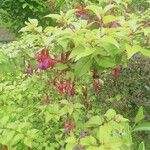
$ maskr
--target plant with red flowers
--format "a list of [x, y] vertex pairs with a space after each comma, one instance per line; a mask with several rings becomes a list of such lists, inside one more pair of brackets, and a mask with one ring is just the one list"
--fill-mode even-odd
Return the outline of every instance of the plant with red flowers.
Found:
[[[91, 150], [113, 150], [132, 149], [132, 140], [131, 135], [132, 131], [147, 130], [147, 123], [143, 125], [139, 124], [144, 117], [142, 106], [139, 110], [134, 122], [132, 130], [129, 125], [129, 120], [118, 114], [106, 104], [102, 105], [101, 101], [106, 101], [99, 98], [102, 86], [106, 83], [100, 78], [112, 73], [116, 80], [119, 76], [122, 70], [121, 69], [135, 53], [140, 52], [146, 56], [150, 56], [149, 49], [149, 45], [144, 43], [149, 43], [149, 20], [140, 16], [134, 17], [126, 11], [120, 11], [128, 3], [122, 3], [115, 0], [112, 4], [106, 2], [98, 4], [87, 3], [89, 5], [57, 14], [46, 15], [56, 21], [56, 26], [49, 26], [45, 28], [41, 27], [36, 19], [29, 19], [25, 26], [20, 30], [23, 34], [21, 39], [4, 46], [0, 51], [0, 64], [2, 68], [1, 76], [0, 91], [0, 142], [3, 148], [10, 149], [23, 149], [68, 150], [78, 149]], [[98, 24], [95, 26], [95, 19]]]
[[38, 54], [37, 54], [35, 58], [37, 61], [38, 62], [37, 67], [38, 68], [41, 70], [45, 70], [49, 68], [53, 68], [54, 66], [57, 62], [52, 54], [50, 57], [48, 50], [49, 49], [44, 49]]

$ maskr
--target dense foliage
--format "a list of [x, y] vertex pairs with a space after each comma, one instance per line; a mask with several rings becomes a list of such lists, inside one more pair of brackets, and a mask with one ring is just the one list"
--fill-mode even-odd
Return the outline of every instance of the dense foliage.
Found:
[[[49, 21], [47, 19], [43, 18], [43, 16], [49, 13], [59, 12], [60, 10], [62, 11], [66, 10], [65, 11], [69, 9], [80, 5], [84, 6], [91, 1], [91, 2], [96, 3], [108, 1], [109, 0], [88, 0], [90, 1], [85, 0], [63, 0], [65, 1], [59, 0], [13, 0], [3, 0], [0, 5], [0, 27], [6, 27], [13, 31], [17, 34], [17, 31], [23, 26], [25, 21], [29, 18], [37, 18], [42, 25], [44, 26], [48, 25], [53, 24], [52, 21], [53, 20]], [[150, 6], [150, 1], [148, 0], [147, 1], [143, 0], [127, 0], [125, 1], [130, 3], [130, 8], [129, 6], [128, 11], [131, 11], [137, 13], [137, 10], [143, 11], [148, 9]], [[122, 1], [120, 0], [114, 0], [119, 3]]]
[[71, 2], [67, 0], [64, 1], [60, 0], [18, 0], [3, 0], [0, 5], [0, 26], [2, 27], [6, 27], [13, 31], [17, 33], [18, 30], [23, 26], [25, 21], [29, 18], [37, 18], [41, 24], [45, 26], [53, 23], [43, 18], [43, 16], [51, 12], [58, 12], [58, 11], [67, 9], [73, 6], [76, 2], [81, 2], [82, 4], [82, 1], [76, 0], [72, 0]]
[[[0, 142], [3, 149], [18, 150], [30, 149], [63, 150], [133, 150], [134, 146], [132, 135], [137, 132], [150, 130], [150, 123], [147, 121], [141, 122], [144, 118], [143, 106], [136, 110], [135, 119], [129, 122], [128, 113], [125, 118], [114, 110], [110, 108], [108, 102], [113, 103], [114, 99], [121, 101], [122, 97], [118, 94], [111, 95], [107, 98], [102, 96], [102, 92], [106, 85], [109, 75], [113, 76], [112, 82], [117, 85], [121, 72], [122, 68], [127, 66], [128, 60], [138, 52], [146, 57], [150, 57], [149, 45], [150, 33], [149, 20], [149, 16], [147, 11], [141, 15], [129, 13], [127, 7], [129, 1], [123, 1], [117, 0], [108, 2], [104, 0], [97, 4], [87, 1], [85, 6], [78, 6], [65, 12], [60, 11], [60, 13], [50, 14], [44, 17], [55, 21], [53, 26], [41, 27], [37, 19], [29, 19], [25, 22], [26, 26], [19, 31], [23, 32], [22, 36], [19, 40], [3, 46], [0, 50], [0, 76], [1, 80], [0, 87]], [[139, 150], [145, 150], [144, 142], [140, 141]], [[116, 110], [121, 113], [128, 112], [128, 106], [122, 111]], [[124, 93], [120, 95], [126, 98]], [[115, 104], [110, 106], [115, 108]]]

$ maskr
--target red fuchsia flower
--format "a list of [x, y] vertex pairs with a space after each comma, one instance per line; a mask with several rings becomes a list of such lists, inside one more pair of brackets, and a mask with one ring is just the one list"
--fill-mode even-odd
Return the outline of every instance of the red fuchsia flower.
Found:
[[77, 7], [76, 13], [76, 17], [81, 17], [81, 19], [87, 20], [88, 18], [88, 14], [87, 16], [88, 9], [87, 9], [83, 7], [79, 7], [78, 9]]
[[66, 91], [70, 91], [73, 87], [73, 86], [70, 80], [67, 80], [65, 85], [65, 89]]
[[26, 72], [28, 75], [32, 75], [33, 73], [33, 69], [31, 65], [32, 64], [29, 64], [26, 70]]
[[67, 80], [65, 83], [62, 79], [58, 84], [59, 85], [54, 84], [56, 85], [58, 90], [61, 95], [66, 94], [68, 94], [73, 97], [75, 94], [74, 86], [73, 85], [70, 80]]
[[118, 78], [121, 72], [121, 68], [122, 67], [118, 66], [112, 70], [112, 73], [115, 78]]
[[43, 49], [41, 52], [36, 55], [36, 57], [35, 57], [38, 62], [42, 62], [49, 57], [49, 54], [48, 49]]
[[65, 123], [65, 132], [68, 133], [74, 130], [74, 128], [75, 128], [73, 123], [69, 120], [68, 119]]
[[65, 89], [66, 93], [67, 93], [71, 96], [73, 97], [75, 94], [75, 92], [73, 84], [72, 84], [70, 79], [66, 81], [65, 85]]
[[117, 22], [113, 22], [109, 24], [109, 28], [117, 28], [122, 26]]
[[98, 94], [99, 90], [100, 90], [101, 84], [99, 80], [100, 79], [93, 79], [93, 88], [96, 94]]
[[54, 57], [53, 55], [49, 55], [48, 49], [44, 49], [38, 54], [37, 54], [35, 58], [38, 62], [37, 68], [39, 68], [41, 70], [45, 70], [49, 68], [53, 68], [54, 66], [57, 62]]
[[72, 89], [68, 92], [70, 92], [70, 96], [73, 97], [74, 97], [75, 93], [74, 87], [72, 87]]
[[66, 90], [65, 89], [65, 85], [63, 80], [62, 79], [59, 83], [58, 88], [58, 90], [61, 95], [65, 94]]

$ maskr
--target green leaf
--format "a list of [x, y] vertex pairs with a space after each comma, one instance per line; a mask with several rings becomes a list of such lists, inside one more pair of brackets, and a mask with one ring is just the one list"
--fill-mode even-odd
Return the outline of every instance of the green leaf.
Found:
[[106, 15], [108, 16], [104, 16], [103, 19], [104, 24], [106, 24], [110, 23], [114, 21], [117, 21], [118, 20], [117, 17], [116, 17], [112, 15]]
[[105, 13], [111, 9], [114, 8], [114, 5], [110, 4], [106, 6], [105, 5], [104, 11]]
[[91, 66], [92, 62], [90, 58], [91, 57], [86, 57], [81, 59], [76, 63], [75, 68], [75, 74], [77, 77], [81, 77], [82, 76], [89, 71]]
[[32, 139], [28, 138], [29, 137], [25, 137], [24, 140], [24, 144], [29, 147], [32, 147]]
[[74, 15], [74, 14], [76, 11], [76, 9], [72, 9], [66, 12], [68, 13], [65, 14], [66, 18], [70, 19], [69, 18], [73, 15]]
[[150, 131], [150, 122], [145, 122], [138, 124], [134, 129], [133, 131]]
[[101, 40], [102, 42], [106, 42], [111, 44], [117, 47], [118, 49], [120, 47], [118, 42], [117, 41], [117, 40], [112, 37], [108, 36], [104, 36]]
[[71, 144], [72, 144], [76, 143], [76, 139], [74, 134], [72, 132], [68, 138], [67, 138], [65, 142]]
[[4, 130], [1, 136], [2, 139], [0, 139], [0, 143], [7, 145], [10, 141], [11, 143], [11, 140], [14, 136], [16, 132], [12, 130], [6, 129], [8, 130]]
[[55, 66], [55, 69], [59, 70], [63, 70], [68, 68], [69, 67], [65, 64], [61, 63], [57, 63]]
[[97, 144], [95, 143], [97, 143], [95, 138], [92, 136], [87, 136], [83, 138], [81, 138], [80, 143], [82, 146], [95, 145]]
[[139, 109], [135, 118], [135, 122], [136, 124], [139, 123], [144, 117], [143, 109], [142, 105]]
[[32, 25], [36, 27], [38, 24], [38, 20], [36, 19], [32, 19], [28, 18], [28, 19], [31, 24]]
[[99, 66], [105, 68], [112, 68], [116, 66], [115, 60], [113, 58], [109, 57], [99, 57], [101, 58], [95, 57], [95, 59]]
[[81, 52], [82, 54], [85, 50], [85, 47], [81, 45], [80, 45], [76, 47], [72, 50], [72, 51], [69, 57], [69, 59], [73, 58], [80, 54]]
[[17, 144], [22, 140], [23, 140], [24, 136], [23, 134], [19, 134], [15, 135], [11, 141], [12, 145], [16, 145]]
[[112, 109], [109, 109], [105, 114], [104, 116], [109, 120], [110, 120], [116, 116], [116, 111]]
[[92, 48], [85, 48], [84, 52], [83, 52], [76, 56], [78, 57], [75, 58], [75, 62], [76, 61], [82, 58], [83, 57], [89, 56], [90, 55], [94, 53], [96, 49]]
[[98, 18], [101, 18], [101, 15], [105, 14], [104, 13], [104, 11], [102, 7], [94, 5], [89, 5], [91, 6], [87, 6], [86, 8], [94, 12]]
[[23, 9], [27, 7], [28, 5], [28, 3], [24, 3], [22, 6]]
[[102, 126], [100, 126], [98, 131], [97, 132], [97, 137], [101, 144], [103, 145], [105, 143], [109, 143], [111, 140], [111, 136], [112, 128], [111, 124], [107, 124], [109, 123], [105, 124]]
[[92, 117], [91, 117], [87, 123], [84, 125], [87, 127], [92, 127], [100, 125], [103, 123], [103, 118], [102, 118], [99, 116], [94, 116]]
[[141, 142], [139, 146], [138, 150], [145, 150], [145, 146], [144, 142]]
[[10, 117], [6, 115], [5, 117], [4, 115], [4, 117], [0, 119], [0, 123], [1, 125], [5, 125], [9, 120]]
[[118, 114], [115, 116], [115, 120], [118, 122], [125, 122], [130, 121], [122, 116], [123, 115]]
[[139, 51], [145, 56], [150, 57], [150, 50], [148, 50], [143, 48]]
[[58, 21], [61, 20], [61, 15], [57, 14], [51, 14], [44, 16], [46, 17], [50, 17], [50, 18], [58, 20]]
[[143, 55], [148, 56], [150, 57], [150, 51], [141, 47], [142, 46], [136, 45], [131, 46], [127, 44], [126, 45], [126, 50], [128, 55], [128, 59], [129, 59], [135, 54], [138, 52], [141, 52]]

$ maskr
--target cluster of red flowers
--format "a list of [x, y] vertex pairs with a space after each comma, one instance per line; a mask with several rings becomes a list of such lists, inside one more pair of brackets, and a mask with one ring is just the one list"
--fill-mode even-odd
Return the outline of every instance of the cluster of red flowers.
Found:
[[56, 85], [56, 87], [61, 95], [66, 94], [68, 94], [73, 97], [75, 94], [74, 86], [71, 82], [71, 80], [67, 80], [65, 83], [63, 80], [60, 80]]
[[100, 79], [93, 79], [93, 88], [96, 94], [98, 94], [101, 86], [101, 84], [99, 80]]
[[87, 16], [88, 11], [89, 10], [83, 7], [78, 7], [76, 11], [76, 15], [77, 17], [81, 17], [83, 19], [87, 20], [88, 18], [88, 14]]
[[36, 55], [35, 59], [37, 60], [38, 64], [37, 63], [37, 68], [41, 70], [45, 70], [49, 68], [53, 68], [54, 66], [57, 62], [54, 56], [53, 55], [49, 55], [48, 49], [43, 49], [41, 52]]
[[71, 120], [66, 120], [65, 123], [65, 132], [68, 133], [74, 130], [75, 127]]
[[115, 68], [112, 70], [113, 77], [114, 76], [116, 78], [118, 78], [121, 72], [121, 67], [119, 66]]

